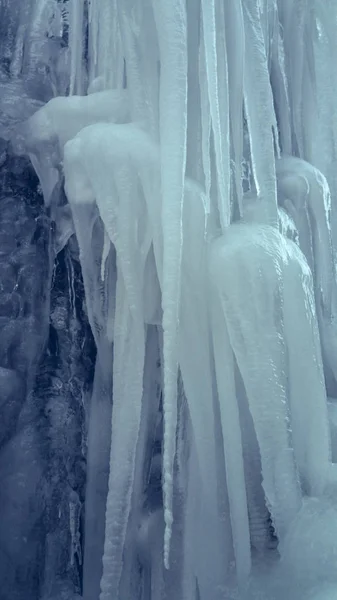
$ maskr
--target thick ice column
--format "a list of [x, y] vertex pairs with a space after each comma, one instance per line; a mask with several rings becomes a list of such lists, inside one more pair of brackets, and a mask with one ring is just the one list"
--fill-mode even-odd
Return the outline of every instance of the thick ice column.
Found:
[[99, 588], [102, 571], [102, 559], [104, 546], [106, 497], [108, 488], [109, 456], [111, 425], [112, 348], [106, 336], [106, 325], [102, 311], [100, 255], [95, 252], [92, 242], [99, 232], [94, 226], [98, 216], [94, 203], [93, 191], [80, 163], [80, 157], [77, 153], [75, 148], [66, 147], [64, 160], [65, 180], [65, 189], [71, 206], [79, 248], [89, 321], [97, 347], [97, 358], [93, 391], [88, 418], [88, 468], [86, 494], [84, 563], [83, 588], [84, 600], [91, 600], [99, 596]]
[[[195, 564], [193, 568], [197, 570], [201, 597], [209, 595], [216, 600], [218, 591], [224, 583], [231, 556], [230, 526], [228, 521], [219, 525], [220, 514], [219, 503], [219, 483], [217, 479], [216, 460], [218, 450], [216, 446], [214, 401], [215, 402], [212, 377], [210, 327], [208, 319], [207, 294], [209, 287], [207, 272], [207, 256], [206, 201], [199, 187], [193, 182], [186, 180], [183, 220], [184, 245], [182, 259], [182, 282], [179, 339], [179, 359], [195, 448], [199, 468], [200, 486], [199, 492], [200, 498], [200, 523], [198, 529], [203, 541], [204, 553], [195, 551]], [[186, 543], [194, 544], [189, 532]]]
[[177, 419], [178, 330], [180, 288], [181, 283], [182, 219], [186, 154], [187, 116], [187, 39], [185, 3], [181, 0], [174, 0], [168, 4], [165, 0], [153, 0], [153, 7], [158, 34], [160, 50], [160, 137], [163, 253], [162, 308], [163, 306], [164, 354], [164, 415], [165, 419], [164, 436], [163, 481], [165, 532], [164, 555], [166, 568], [169, 564], [169, 553], [173, 519], [172, 508], [173, 484], [173, 472], [175, 449], [175, 438]]
[[289, 389], [292, 434], [293, 444], [297, 466], [301, 479], [302, 489], [306, 494], [319, 497], [323, 495], [328, 481], [328, 474], [330, 459], [330, 444], [328, 424], [327, 401], [324, 380], [319, 333], [316, 314], [312, 275], [304, 258], [298, 247], [289, 240], [287, 241], [288, 263], [284, 271], [284, 292], [283, 309], [285, 334], [287, 342]]
[[[289, 430], [289, 411], [287, 395], [285, 340], [282, 320], [283, 266], [285, 255], [282, 236], [273, 228], [257, 226], [235, 225], [230, 228], [225, 238], [215, 241], [212, 251], [212, 278], [217, 288], [228, 330], [229, 337], [244, 383], [261, 454], [263, 485], [267, 502], [277, 534], [282, 537], [296, 514], [300, 504], [300, 494]], [[235, 397], [232, 402], [235, 409]]]
[[101, 588], [101, 598], [117, 597], [122, 573], [122, 560], [132, 500], [137, 442], [140, 431], [145, 342], [143, 299], [143, 277], [146, 259], [151, 243], [151, 236], [143, 211], [147, 209], [141, 192], [138, 173], [142, 173], [155, 164], [153, 148], [142, 131], [134, 126], [116, 126], [99, 125], [86, 128], [72, 141], [66, 145], [65, 152], [66, 172], [68, 176], [67, 189], [77, 202], [90, 204], [90, 190], [96, 201], [106, 232], [116, 249], [117, 271], [116, 304], [114, 324], [113, 391], [113, 410], [112, 414], [109, 489], [107, 500], [105, 542]]
[[89, 83], [91, 84], [98, 77], [102, 83], [102, 89], [111, 89], [115, 88], [119, 89], [123, 88], [124, 71], [124, 60], [119, 18], [118, 12], [117, 8], [118, 4], [117, 0], [91, 0], [88, 6], [88, 34], [89, 54], [88, 58], [89, 66]]
[[276, 162], [278, 194], [279, 202], [291, 216], [299, 233], [299, 244], [309, 264], [313, 277], [314, 291], [324, 364], [326, 381], [328, 388], [332, 388], [337, 380], [336, 364], [337, 348], [335, 339], [337, 302], [337, 284], [332, 241], [331, 220], [331, 201], [330, 192], [326, 179], [323, 174], [310, 164], [296, 157], [285, 156]]
[[246, 489], [244, 473], [242, 442], [238, 406], [235, 387], [233, 352], [229, 340], [224, 312], [217, 287], [217, 281], [219, 277], [218, 269], [214, 272], [211, 264], [210, 268], [212, 281], [212, 298], [210, 306], [213, 344], [216, 376], [221, 418], [225, 458], [226, 474], [232, 532], [237, 575], [239, 583], [244, 585], [249, 575], [251, 566], [250, 543]]

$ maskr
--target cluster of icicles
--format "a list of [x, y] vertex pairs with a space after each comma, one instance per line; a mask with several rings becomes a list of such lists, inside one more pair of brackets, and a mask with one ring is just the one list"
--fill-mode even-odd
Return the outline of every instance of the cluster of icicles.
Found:
[[[63, 175], [80, 253], [88, 313], [97, 346], [97, 365], [89, 419], [84, 578], [84, 600], [224, 600], [234, 574], [243, 598], [255, 557], [277, 552], [299, 574], [300, 568], [294, 530], [300, 539], [317, 512], [332, 511], [335, 475], [331, 454], [327, 395], [337, 391], [337, 293], [333, 248], [333, 223], [337, 188], [337, 14], [334, 0], [90, 0], [87, 15], [82, 1], [70, 0], [69, 33], [71, 56], [70, 96], [53, 98], [24, 125], [25, 146], [40, 178], [46, 204], [53, 208], [55, 184]], [[164, 423], [162, 441], [162, 508], [151, 512], [146, 501], [146, 463], [155, 422], [162, 411]], [[318, 547], [331, 561], [332, 542]], [[302, 548], [312, 573], [316, 557]], [[271, 550], [272, 540], [277, 540], [278, 550]]]

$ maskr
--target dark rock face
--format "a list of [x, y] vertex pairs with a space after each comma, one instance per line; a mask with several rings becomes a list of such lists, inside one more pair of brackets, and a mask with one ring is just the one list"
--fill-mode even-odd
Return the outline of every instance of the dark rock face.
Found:
[[25, 120], [54, 95], [65, 94], [69, 80], [68, 73], [67, 24], [61, 16], [67, 1], [35, 4], [30, 1], [0, 0], [0, 411], [0, 600], [25, 600], [73, 598], [81, 591], [83, 541], [82, 526], [84, 515], [84, 489], [86, 477], [86, 402], [90, 395], [95, 358], [95, 347], [85, 311], [82, 275], [74, 239], [70, 214], [61, 179], [53, 191], [53, 209], [45, 209], [39, 182], [29, 159], [15, 155], [12, 134]]
[[84, 310], [84, 294], [80, 265], [68, 244], [56, 255], [55, 249], [56, 225], [45, 209], [36, 176], [28, 160], [15, 157], [6, 141], [2, 139], [3, 158], [0, 170], [0, 403], [1, 412], [0, 433], [0, 564], [1, 600], [35, 600], [39, 598], [58, 598], [65, 594], [73, 596], [81, 590], [82, 530], [84, 491], [86, 472], [86, 435], [85, 400], [90, 392], [95, 356], [94, 344]]
[[67, 246], [58, 256], [54, 265], [54, 273], [51, 294], [50, 322], [48, 346], [39, 370], [35, 392], [43, 405], [45, 427], [43, 458], [47, 458], [45, 475], [46, 489], [44, 521], [46, 535], [45, 566], [43, 581], [43, 597], [53, 597], [60, 585], [67, 586], [71, 592], [80, 592], [82, 558], [81, 531], [84, 496], [86, 448], [85, 411], [85, 398], [89, 391], [92, 380], [94, 359], [93, 346], [90, 330], [83, 313], [82, 302], [84, 296], [79, 264], [71, 258]]

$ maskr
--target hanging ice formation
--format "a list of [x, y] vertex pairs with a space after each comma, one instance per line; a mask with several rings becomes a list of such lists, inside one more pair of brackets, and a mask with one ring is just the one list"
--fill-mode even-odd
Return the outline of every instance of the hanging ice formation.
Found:
[[328, 534], [337, 521], [336, 439], [337, 373], [337, 285], [335, 259], [337, 236], [337, 71], [337, 10], [334, 0], [87, 0], [70, 0], [61, 13], [69, 29], [70, 64], [69, 95], [52, 99], [29, 119], [15, 135], [16, 148], [29, 153], [40, 178], [46, 202], [53, 209], [55, 182], [63, 175], [79, 249], [89, 318], [97, 347], [96, 374], [88, 421], [88, 464], [85, 518], [83, 600], [221, 600], [239, 598], [337, 598], [337, 535]]

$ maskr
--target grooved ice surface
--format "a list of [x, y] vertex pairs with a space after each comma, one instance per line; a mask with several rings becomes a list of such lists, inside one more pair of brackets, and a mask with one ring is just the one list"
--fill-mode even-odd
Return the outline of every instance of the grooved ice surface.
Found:
[[0, 600], [330, 600], [337, 597], [337, 328], [336, 244], [337, 240], [337, 110], [337, 8], [332, 0], [81, 0], [0, 0]]

